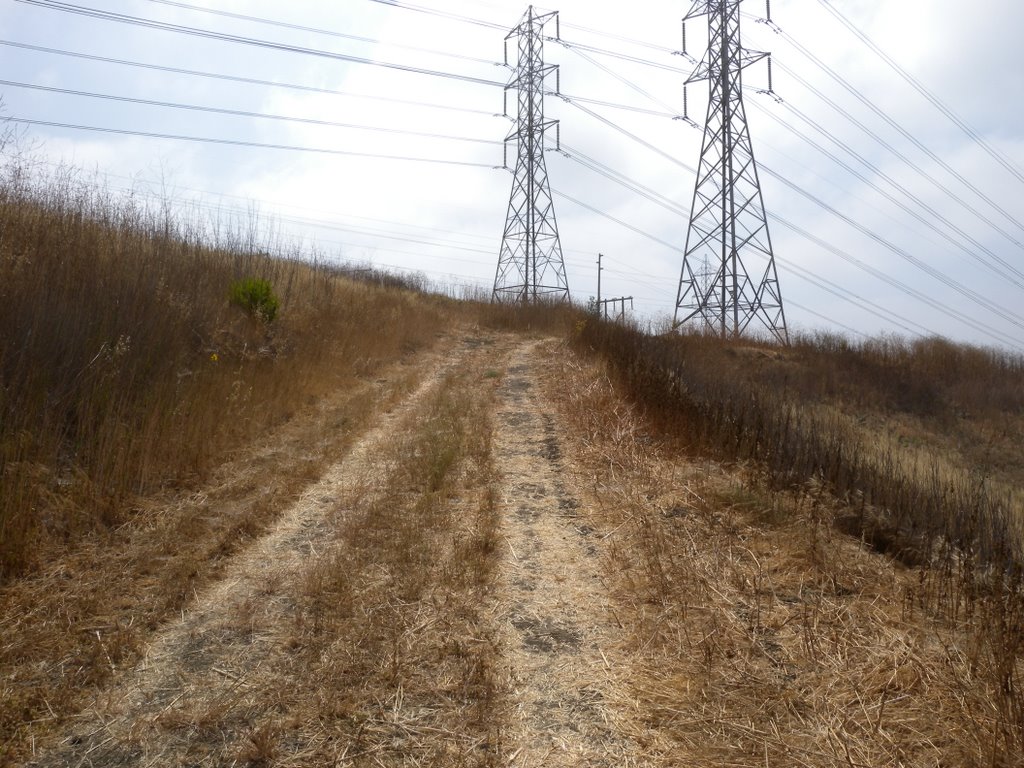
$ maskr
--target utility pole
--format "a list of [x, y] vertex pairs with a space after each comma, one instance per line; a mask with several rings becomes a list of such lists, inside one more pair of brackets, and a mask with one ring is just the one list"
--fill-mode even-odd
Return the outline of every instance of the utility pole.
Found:
[[[707, 15], [709, 31], [709, 49], [685, 85], [705, 80], [709, 81], [709, 103], [673, 323], [675, 328], [694, 321], [726, 338], [742, 336], [756, 321], [782, 344], [788, 344], [788, 333], [766, 214], [742, 96], [742, 70], [770, 54], [742, 48], [740, 30], [740, 6], [743, 0], [696, 0], [683, 21], [683, 52], [686, 56], [685, 21]], [[713, 278], [709, 282], [694, 271], [705, 260], [716, 266]], [[768, 92], [771, 92], [771, 62], [768, 58]], [[770, 18], [770, 0], [766, 0], [768, 22]]]
[[545, 79], [558, 68], [544, 63], [544, 27], [553, 20], [556, 26], [555, 39], [559, 39], [557, 11], [539, 14], [530, 6], [519, 25], [510, 31], [505, 40], [505, 62], [508, 66], [508, 42], [517, 39], [518, 60], [505, 91], [505, 115], [508, 116], [508, 95], [511, 90], [517, 93], [518, 110], [515, 126], [505, 140], [505, 168], [508, 168], [508, 147], [515, 144], [517, 158], [492, 297], [495, 302], [512, 303], [568, 302], [569, 292], [545, 158], [545, 144], [547, 131], [554, 129], [558, 149], [558, 122], [544, 118]]
[[600, 307], [601, 301], [601, 273], [603, 268], [601, 263], [604, 255], [599, 253], [597, 262], [598, 266], [597, 283], [597, 303]]

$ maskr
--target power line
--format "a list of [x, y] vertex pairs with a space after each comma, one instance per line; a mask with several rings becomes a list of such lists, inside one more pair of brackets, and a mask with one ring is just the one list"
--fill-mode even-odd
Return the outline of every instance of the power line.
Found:
[[787, 299], [787, 303], [821, 319], [840, 327], [849, 332], [866, 339], [871, 337], [861, 331], [809, 308], [791, 299]]
[[798, 82], [893, 155], [957, 204], [969, 212], [1018, 247], [1024, 249], [1024, 242], [1018, 239], [957, 194], [937, 178], [921, 167], [899, 150], [798, 74], [780, 62], [776, 66]]
[[[248, 205], [263, 203], [279, 208], [308, 213], [322, 214], [366, 221], [388, 226], [388, 230], [369, 228], [343, 227], [340, 220], [282, 215], [276, 211], [269, 215], [276, 219], [316, 227], [361, 233], [391, 232], [397, 227], [409, 229], [443, 233], [449, 235], [455, 234], [450, 228], [434, 227], [393, 220], [312, 208], [271, 200], [258, 201], [249, 197], [212, 190], [172, 185], [174, 189], [219, 199], [238, 200]], [[119, 188], [123, 191], [134, 192], [140, 183], [148, 187], [156, 186], [156, 182], [143, 180], [136, 176], [125, 176], [104, 171], [103, 178], [114, 178], [130, 182], [134, 185], [131, 189]], [[172, 199], [220, 211], [221, 206], [203, 203], [197, 200], [178, 196]], [[493, 242], [493, 236], [459, 231], [458, 237]], [[453, 244], [464, 246], [468, 244], [453, 240], [443, 241], [435, 238], [432, 242], [445, 247]], [[590, 251], [565, 251], [589, 257], [586, 262], [574, 261], [576, 265], [590, 264]], [[251, 209], [232, 205], [228, 210], [243, 213], [251, 213]], [[44, 160], [36, 161], [56, 167], [64, 167], [62, 163]], [[13, 159], [21, 158], [18, 153], [0, 152], [4, 156]], [[492, 254], [491, 250], [476, 249], [472, 252]], [[163, 194], [150, 191], [151, 195]]]
[[679, 160], [675, 157], [649, 142], [623, 128], [613, 121], [588, 108], [583, 106], [571, 97], [565, 97], [566, 101], [574, 106], [579, 110], [648, 149], [654, 153], [696, 175], [696, 169]]
[[[491, 255], [491, 251], [463, 246], [463, 245], [437, 239], [427, 239], [393, 234], [387, 231], [370, 228], [340, 226], [336, 223], [272, 214], [272, 220], [311, 226], [316, 228], [382, 238], [415, 244], [431, 248], [443, 248], [447, 250], [457, 250], [484, 255]], [[315, 242], [352, 248], [368, 248], [376, 251], [430, 258], [436, 260], [478, 264], [479, 260], [436, 255], [419, 252], [384, 247], [374, 244], [316, 238]], [[159, 200], [164, 201], [169, 200], [179, 202], [218, 213], [226, 211], [223, 206], [180, 197], [169, 197], [163, 194]], [[385, 264], [377, 262], [376, 265], [407, 271], [434, 274], [441, 274], [464, 278], [473, 279], [482, 284], [483, 278], [477, 278], [463, 274], [447, 273], [420, 268], [411, 268], [399, 265]], [[635, 275], [649, 273], [639, 273], [632, 269], [629, 273], [609, 268], [608, 272], [634, 278], [634, 282], [640, 282], [654, 288], [661, 287], [661, 284], [635, 280]], [[405, 223], [367, 217], [352, 216], [358, 218], [377, 222], [393, 226], [411, 226]], [[252, 208], [244, 209], [240, 207], [228, 207], [227, 212], [243, 216], [253, 214]], [[236, 196], [202, 190], [190, 190], [204, 194], [212, 194], [218, 197], [227, 197], [251, 202], [250, 198], [243, 198]], [[810, 312], [829, 322], [842, 326], [839, 322], [811, 310]], [[667, 307], [668, 302], [662, 297], [657, 298], [647, 297], [650, 301], [655, 302], [663, 301]], [[133, 193], [137, 191], [136, 186], [130, 189], [120, 188], [122, 192]], [[415, 227], [432, 231], [449, 231], [426, 227]], [[572, 201], [590, 208], [580, 201], [564, 196]], [[647, 275], [656, 280], [660, 280], [660, 275]], [[904, 327], [899, 322], [888, 320], [899, 327]], [[618, 223], [624, 223], [614, 217], [607, 217]], [[118, 177], [126, 180], [135, 181], [130, 177]], [[571, 262], [580, 267], [583, 262]], [[867, 309], [854, 301], [853, 303], [863, 309]], [[893, 313], [896, 318], [907, 320]], [[848, 297], [843, 296], [844, 300], [851, 301]], [[821, 281], [830, 282], [822, 278], [818, 277]], [[790, 268], [799, 269], [794, 264]], [[862, 298], [852, 294], [857, 299]], [[882, 316], [880, 319], [889, 320]], [[670, 244], [660, 241], [666, 245]]]
[[[391, 5], [395, 5], [395, 3], [387, 2], [384, 4]], [[424, 159], [405, 158], [411, 160], [422, 160]], [[581, 98], [574, 99], [582, 101], [586, 99]], [[662, 114], [667, 117], [670, 115], [667, 113]], [[88, 127], [82, 126], [83, 129], [87, 129]], [[35, 4], [40, 5], [43, 3], [32, 3]], [[168, 2], [164, 4], [175, 4]], [[480, 167], [490, 167], [488, 166], [484, 166], [480, 165]], [[612, 105], [610, 104], [600, 104], [603, 105]], [[495, 27], [497, 28], [501, 27], [496, 25]], [[393, 158], [396, 159], [404, 159], [402, 158]], [[431, 161], [423, 161], [426, 162], [433, 162]], [[154, 0], [159, 2], [161, 0]], [[181, 138], [187, 138], [186, 136]], [[285, 146], [280, 148], [286, 148]], [[478, 163], [473, 165], [479, 165]], [[298, 146], [294, 148], [299, 148]], [[202, 140], [204, 139], [199, 139]], [[596, 161], [591, 161], [594, 162]]]
[[783, 36], [801, 53], [861, 103], [905, 138], [957, 180], [1018, 228], [1024, 230], [1024, 225], [1012, 214], [1007, 211], [917, 138], [913, 133], [902, 126], [891, 116], [862, 94], [859, 90], [800, 43], [783, 31]]
[[456, 53], [452, 52], [388, 42], [373, 38], [287, 22], [217, 9], [208, 8], [174, 0], [148, 0], [148, 2], [221, 17], [311, 33], [359, 42], [382, 45], [468, 61], [494, 66], [502, 66], [500, 62]]
[[[794, 191], [845, 222], [889, 250], [975, 303], [1007, 321], [1024, 329], [1024, 324], [1020, 317], [996, 304], [980, 294], [963, 286], [958, 282], [862, 225], [858, 223], [821, 199], [788, 180], [770, 167], [762, 165], [762, 170], [778, 180]], [[696, 170], [664, 151], [611, 121], [586, 108], [576, 104], [577, 108], [677, 165], [696, 175]]]
[[359, 64], [377, 66], [405, 72], [456, 80], [473, 84], [504, 88], [504, 83], [477, 77], [376, 60], [334, 52], [214, 31], [191, 26], [179, 25], [91, 8], [53, 0], [15, 0], [24, 4], [70, 13], [100, 20], [122, 23], [162, 31], [172, 32], [207, 39], [256, 47], [283, 52], [312, 56]]
[[140, 137], [256, 148], [345, 156], [385, 160], [416, 162], [486, 168], [493, 169], [492, 165], [468, 161], [368, 153], [343, 150], [263, 143], [229, 139], [168, 134], [114, 128], [62, 123], [11, 117], [6, 121], [21, 124]]
[[875, 53], [911, 86], [938, 110], [1019, 181], [1024, 182], [1024, 173], [1006, 155], [990, 145], [979, 133], [901, 66], [862, 31], [856, 27], [850, 19], [844, 15], [827, 0], [818, 0], [822, 5], [871, 50]]
[[621, 173], [578, 151], [563, 143], [563, 155], [586, 168], [605, 177], [653, 203], [658, 205], [675, 214], [688, 217], [689, 211], [674, 201], [630, 179]]
[[5, 40], [0, 40], [0, 45], [43, 53], [131, 67], [204, 78], [312, 93], [380, 101], [427, 108], [476, 114], [494, 116], [492, 111], [375, 95], [355, 93], [333, 89], [208, 72], [107, 57]]
[[671, 113], [674, 109], [665, 102], [654, 96], [649, 92], [626, 78], [616, 73], [606, 66], [602, 64], [576, 47], [570, 47], [569, 49], [588, 62], [597, 67], [610, 76], [618, 80], [631, 89], [645, 97]]
[[[843, 85], [863, 103], [885, 119], [888, 123], [922, 150], [931, 158], [941, 165], [960, 182], [964, 184], [982, 199], [1020, 227], [1016, 219], [992, 200], [968, 180], [943, 161], [891, 118], [885, 115], [839, 75], [797, 42], [780, 30], [805, 56], [809, 58], [820, 68]], [[936, 185], [958, 202], [980, 217], [988, 224], [1019, 246], [1024, 248], [1024, 245], [974, 208], [953, 193], [938, 181], [917, 166], [904, 155], [886, 142], [815, 88], [810, 83], [782, 64], [777, 64], [780, 68], [843, 114], [898, 157]], [[642, 58], [620, 55], [615, 52], [589, 46], [577, 46], [587, 50], [613, 56], [636, 62], [669, 69], [683, 73], [685, 71]], [[584, 57], [589, 61], [623, 82], [633, 89], [656, 101], [657, 99], [628, 80], [617, 75], [588, 57]], [[991, 256], [1001, 263], [1003, 267], [1015, 272], [1016, 269], [990, 251]], [[972, 132], [971, 136], [980, 142], [984, 141], [967, 125], [965, 129]], [[924, 88], [910, 76], [901, 70], [904, 75], [917, 87]], [[558, 41], [571, 50], [575, 44], [564, 41]], [[996, 152], [985, 143], [985, 149], [991, 153]], [[1004, 157], [1000, 163], [1005, 165], [1006, 161]], [[826, 5], [827, 0], [818, 0]], [[833, 13], [838, 14], [834, 9], [830, 8]], [[958, 120], [954, 114], [951, 119]], [[941, 101], [937, 106], [942, 109]], [[927, 98], [932, 95], [925, 92]], [[1019, 177], [1024, 181], [1024, 175]], [[962, 127], [966, 125], [958, 122]]]
[[675, 55], [679, 52], [671, 48], [636, 39], [616, 33], [608, 32], [585, 26], [571, 23], [567, 23], [563, 25], [566, 29], [574, 29], [593, 34], [628, 43], [660, 52]]
[[608, 219], [613, 222], [669, 249], [678, 252], [682, 252], [678, 246], [668, 241], [662, 239], [597, 208], [579, 200], [559, 190], [552, 188], [552, 192], [557, 196], [561, 197], [576, 205]]
[[[926, 335], [933, 333], [930, 329], [869, 300], [827, 279], [793, 263], [781, 260], [799, 277], [828, 292], [887, 322], [915, 335], [922, 335], [908, 326], [913, 325]], [[331, 224], [282, 216], [274, 216], [280, 220], [315, 226], [321, 228], [407, 242], [433, 248], [446, 248], [484, 255], [491, 255], [491, 251], [466, 247], [435, 239], [427, 240], [421, 238], [396, 235], [380, 230], [336, 226]], [[569, 201], [595, 212], [656, 242], [672, 248], [671, 244], [563, 193], [555, 192]], [[325, 242], [342, 246], [371, 248], [378, 250], [420, 256], [425, 254], [351, 242], [327, 240]], [[432, 255], [428, 258], [465, 263], [480, 263], [479, 261]], [[609, 268], [609, 272], [628, 277], [647, 273], [623, 272]], [[182, 200], [215, 211], [222, 210], [217, 206]], [[837, 325], [844, 325], [812, 310], [811, 313]], [[239, 208], [234, 208], [235, 213], [244, 214], [249, 213]], [[651, 287], [659, 288], [661, 284], [647, 283]], [[930, 302], [936, 308], [942, 307], [940, 303]], [[400, 224], [383, 220], [376, 220], [388, 224]], [[974, 328], [983, 332], [986, 325]], [[577, 266], [582, 266], [583, 262], [571, 262]], [[661, 278], [656, 275], [648, 275], [656, 280]], [[783, 221], [786, 226], [792, 226], [789, 222]]]
[[[857, 295], [807, 270], [797, 267], [793, 270], [800, 276], [826, 291], [851, 303], [879, 319], [919, 336], [904, 323], [915, 325], [923, 329], [920, 325]], [[673, 250], [681, 252], [678, 247], [664, 240], [558, 190], [552, 190], [556, 195], [608, 219], [650, 240]], [[831, 323], [852, 330], [840, 322], [795, 303], [794, 305]], [[786, 262], [788, 267], [795, 268], [793, 264]], [[865, 336], [861, 331], [854, 331], [860, 335]], [[619, 273], [629, 276], [632, 273]], [[1013, 345], [1013, 340], [1007, 337]], [[929, 329], [924, 329], [927, 334]]]
[[[506, 31], [507, 25], [472, 17], [420, 6], [398, 0], [369, 0], [373, 2], [393, 8], [418, 12], [492, 29]], [[570, 23], [560, 25], [568, 29], [572, 29], [613, 39], [657, 51], [661, 53], [676, 54], [673, 49], [633, 38], [616, 33], [604, 31], [582, 25]], [[613, 52], [594, 48], [595, 52], [615, 54]], [[653, 62], [645, 62], [641, 59], [641, 63], [655, 64]]]
[[949, 304], [935, 299], [890, 275], [865, 263], [851, 254], [816, 236], [804, 228], [776, 213], [773, 220], [812, 243], [833, 254], [855, 267], [869, 274], [905, 294], [923, 303], [945, 315], [956, 319], [965, 325], [1001, 343], [1019, 349], [1024, 349], [1019, 340], [971, 316], [957, 310]]
[[875, 242], [966, 298], [1024, 331], [1024, 319], [1012, 312], [1005, 309], [981, 294], [971, 289], [883, 237], [808, 191], [801, 186], [788, 180], [781, 174], [766, 166], [761, 166], [765, 172], [793, 191], [819, 206]]
[[[997, 275], [1020, 288], [1024, 288], [1024, 273], [944, 216], [882, 170], [859, 154], [839, 139], [826, 131], [797, 109], [788, 105], [795, 114], [816, 127], [819, 132], [849, 153], [862, 164], [871, 170], [928, 213], [930, 218], [925, 217], [871, 179], [854, 168], [795, 127], [792, 122], [786, 121], [755, 103], [755, 107], [768, 117], [829, 158], [868, 187], [874, 190], [953, 246], [981, 264]], [[940, 222], [954, 232], [979, 251], [1004, 267], [1007, 271], [1002, 270], [938, 227], [936, 222]]]
[[579, 53], [583, 51], [611, 57], [621, 60], [663, 70], [682, 75], [689, 75], [687, 71], [672, 65], [653, 61], [640, 57], [567, 40], [561, 38], [547, 37], [547, 41], [558, 43], [567, 49]]
[[[591, 45], [567, 41], [563, 38], [547, 36], [545, 40], [558, 43], [567, 48], [575, 48], [616, 58], [634, 63], [663, 69], [681, 74], [688, 74], [685, 70], [663, 63]], [[370, 0], [377, 3], [398, 9], [415, 11], [493, 29], [505, 30], [506, 26], [501, 24], [463, 15], [428, 8], [394, 0]], [[603, 31], [577, 24], [567, 23], [563, 25], [566, 29], [573, 29], [613, 39], [668, 54], [677, 54], [673, 49], [617, 34]], [[170, 0], [150, 0], [154, 2], [170, 2]]]
[[[115, 58], [0, 39], [0, 45], [52, 55], [71, 57], [85, 60], [217, 80], [304, 92], [371, 100], [442, 110], [497, 117], [493, 111], [371, 94], [363, 94], [333, 89], [210, 72]], [[549, 92], [545, 94], [589, 104], [658, 117], [673, 118], [678, 116], [676, 112], [657, 110], [578, 96], [567, 96], [561, 93]]]
[[666, 118], [675, 119], [679, 117], [678, 111], [665, 111], [620, 104], [603, 100], [582, 97], [561, 93], [549, 92], [544, 95], [556, 96], [568, 102], [570, 101], [585, 104], [606, 107], [648, 115]]
[[[916, 322], [896, 313], [884, 306], [869, 300], [833, 282], [799, 266], [793, 262], [777, 256], [777, 260], [786, 266], [787, 270], [795, 276], [808, 282], [816, 287], [844, 300], [854, 304], [878, 318], [897, 326], [915, 336], [928, 335], [933, 332]], [[909, 326], [916, 326], [919, 330], [915, 331]]]
[[[904, 324], [916, 325], [927, 333], [931, 332], [922, 326], [835, 283], [780, 257], [779, 261], [808, 281], [832, 294], [851, 302], [879, 318], [898, 326], [911, 333], [917, 333]], [[668, 198], [585, 155], [563, 144], [563, 148], [568, 152], [568, 157], [601, 174], [649, 200], [684, 218], [689, 218], [689, 211]], [[621, 273], [628, 276], [632, 273]]]
[[487, 28], [500, 30], [504, 32], [508, 26], [449, 12], [432, 9], [397, 0], [370, 0], [370, 1], [390, 7], [395, 8], [423, 13], [439, 17], [471, 24]]
[[321, 126], [407, 135], [429, 138], [495, 145], [501, 145], [499, 141], [462, 136], [456, 136], [411, 130], [337, 122], [264, 113], [180, 103], [160, 101], [131, 97], [74, 90], [5, 80], [0, 80], [0, 85], [30, 89], [54, 93], [180, 110], [193, 111]]

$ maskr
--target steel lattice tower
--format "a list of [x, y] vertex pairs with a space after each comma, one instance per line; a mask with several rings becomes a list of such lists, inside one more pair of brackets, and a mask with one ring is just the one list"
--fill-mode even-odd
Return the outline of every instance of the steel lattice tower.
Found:
[[506, 169], [509, 144], [516, 144], [517, 159], [493, 291], [494, 301], [509, 303], [535, 303], [549, 301], [568, 301], [569, 293], [551, 191], [545, 161], [545, 134], [558, 123], [544, 118], [545, 79], [558, 68], [544, 63], [544, 26], [553, 19], [557, 20], [557, 12], [538, 14], [531, 5], [519, 25], [506, 36], [506, 65], [508, 61], [508, 41], [518, 37], [518, 63], [505, 90], [506, 112], [509, 91], [518, 91], [518, 112], [515, 127], [505, 140]]
[[[695, 321], [725, 337], [742, 335], [757, 320], [781, 343], [789, 342], [770, 235], [742, 95], [742, 70], [769, 54], [742, 48], [740, 29], [740, 6], [743, 0], [697, 0], [683, 21], [708, 16], [709, 48], [686, 84], [708, 80], [710, 97], [675, 310], [674, 327]], [[710, 282], [698, 272], [706, 261], [715, 272]]]

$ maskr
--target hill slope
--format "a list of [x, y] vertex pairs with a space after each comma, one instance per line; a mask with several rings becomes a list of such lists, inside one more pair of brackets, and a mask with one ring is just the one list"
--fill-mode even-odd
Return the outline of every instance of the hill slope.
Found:
[[[0, 415], [0, 765], [776, 765], [780, 766], [1019, 765], [1024, 761], [1022, 522], [1024, 365], [1019, 358], [935, 341], [804, 339], [785, 349], [695, 337], [656, 338], [568, 310], [505, 308], [447, 301], [380, 274], [363, 281], [319, 266], [268, 256], [250, 242], [205, 244], [203, 235], [76, 187], [19, 187], [13, 179], [0, 196]], [[266, 279], [281, 301], [274, 320], [231, 303], [232, 288], [250, 278]]]
[[[363, 385], [364, 421], [357, 425], [335, 420], [344, 397], [295, 418], [279, 444], [266, 440], [221, 467], [201, 492], [152, 507], [96, 545], [84, 546], [47, 572], [11, 585], [3, 592], [6, 756], [11, 763], [138, 765], [150, 764], [553, 765], [847, 765], [1016, 764], [1021, 757], [1016, 688], [1001, 691], [1000, 648], [988, 645], [995, 602], [952, 595], [940, 574], [900, 564], [831, 524], [844, 507], [821, 487], [777, 492], [747, 468], [689, 454], [619, 394], [599, 362], [572, 354], [562, 341], [462, 326]], [[188, 555], [198, 536], [183, 525], [232, 530], [252, 514], [248, 494], [283, 484], [292, 489], [267, 502], [266, 524], [219, 559]], [[160, 586], [187, 578], [189, 594], [159, 611]], [[320, 463], [294, 475], [286, 456], [307, 450], [321, 453]], [[32, 694], [13, 712], [15, 693]]]

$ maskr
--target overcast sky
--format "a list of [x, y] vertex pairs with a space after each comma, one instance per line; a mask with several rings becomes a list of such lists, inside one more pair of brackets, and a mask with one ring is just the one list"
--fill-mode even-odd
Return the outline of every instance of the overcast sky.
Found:
[[[73, 0], [77, 6], [454, 75], [446, 77], [151, 29], [10, 0], [0, 0], [0, 89], [7, 118], [406, 158], [396, 159], [193, 142], [35, 125], [23, 127], [40, 157], [100, 172], [109, 185], [201, 204], [201, 211], [255, 210], [287, 239], [335, 259], [419, 272], [443, 283], [492, 285], [511, 185], [500, 143], [509, 131], [501, 87], [510, 74], [502, 65], [505, 31], [519, 23], [527, 5], [506, 1], [416, 0], [398, 3], [497, 24], [500, 28], [367, 0], [186, 0]], [[936, 333], [983, 344], [1024, 347], [1024, 184], [915, 90], [827, 10], [825, 0], [774, 0], [774, 28], [762, 22], [764, 0], [744, 2], [744, 46], [773, 53], [775, 98], [757, 92], [768, 83], [764, 62], [745, 70], [745, 97], [790, 329], [837, 328], [868, 333]], [[604, 296], [633, 296], [639, 316], [670, 317], [678, 285], [687, 219], [584, 167], [589, 157], [688, 210], [694, 176], [670, 158], [694, 168], [699, 160], [701, 131], [682, 121], [683, 81], [692, 64], [669, 52], [681, 48], [681, 20], [691, 1], [646, 0], [631, 6], [600, 0], [567, 0], [558, 5], [564, 46], [549, 41], [545, 57], [560, 67], [560, 88], [568, 96], [605, 101], [634, 109], [548, 99], [547, 116], [559, 119], [563, 154], [547, 154], [571, 293], [580, 301], [596, 293], [596, 253], [605, 253]], [[953, 0], [830, 0], [835, 7], [1024, 176], [1024, 88], [1015, 46], [1024, 22], [1024, 2], [979, 0], [969, 7]], [[27, 85], [344, 124], [329, 126], [115, 101], [23, 87]], [[288, 85], [307, 90], [192, 75], [69, 56], [28, 46]], [[706, 83], [689, 88], [689, 116], [703, 125], [707, 103]], [[688, 52], [699, 57], [707, 40], [706, 22], [688, 24]], [[851, 303], [822, 288], [823, 280], [900, 316]], [[183, 5], [262, 18], [314, 29], [296, 29], [202, 12]], [[576, 43], [654, 61], [660, 68], [573, 48]], [[822, 64], [834, 71], [880, 115], [825, 73]], [[605, 124], [600, 117], [656, 147], [657, 152]], [[859, 178], [808, 142], [808, 137], [858, 173]], [[835, 214], [849, 217], [873, 238]]]

